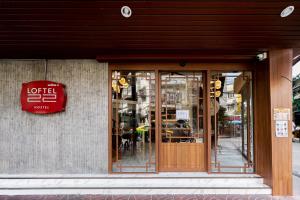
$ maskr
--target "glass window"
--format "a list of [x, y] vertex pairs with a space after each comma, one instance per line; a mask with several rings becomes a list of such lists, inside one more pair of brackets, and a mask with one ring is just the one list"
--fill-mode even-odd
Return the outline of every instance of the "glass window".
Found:
[[155, 72], [139, 71], [113, 71], [112, 74], [112, 141], [112, 150], [113, 172], [155, 172], [155, 90]]
[[161, 139], [163, 143], [187, 142], [192, 143], [203, 143], [204, 134], [203, 127], [203, 112], [204, 108], [203, 93], [203, 78], [201, 72], [169, 72], [167, 73], [161, 73], [161, 78]]
[[230, 72], [226, 73], [222, 72], [211, 72], [211, 79], [210, 94], [211, 102], [211, 128], [212, 126], [211, 135], [211, 161], [212, 171], [217, 172], [232, 172], [253, 173], [253, 119], [252, 96], [252, 76], [251, 72]]

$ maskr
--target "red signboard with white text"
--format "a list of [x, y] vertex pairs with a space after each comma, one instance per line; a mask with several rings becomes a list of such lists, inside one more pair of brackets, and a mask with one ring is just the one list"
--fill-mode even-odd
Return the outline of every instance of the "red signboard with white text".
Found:
[[64, 84], [43, 80], [40, 81], [34, 81], [22, 84], [21, 96], [21, 100], [22, 110], [25, 111], [37, 114], [46, 114], [60, 112], [65, 110], [66, 102], [67, 98]]

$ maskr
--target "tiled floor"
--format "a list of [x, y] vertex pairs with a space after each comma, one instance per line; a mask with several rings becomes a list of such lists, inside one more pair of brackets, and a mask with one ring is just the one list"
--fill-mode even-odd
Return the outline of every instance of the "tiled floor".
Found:
[[55, 195], [37, 196], [33, 196], [28, 195], [24, 196], [0, 196], [0, 200], [299, 200], [300, 198], [292, 197], [275, 197], [263, 195], [156, 195], [150, 196], [152, 195]]
[[[243, 167], [247, 161], [243, 156], [241, 152], [241, 145], [242, 147], [241, 137], [234, 137], [228, 138], [224, 137], [220, 137], [218, 141], [218, 145], [219, 145], [217, 152], [217, 162], [218, 162], [223, 166], [240, 166], [240, 168], [222, 168], [221, 171], [224, 172], [235, 172], [239, 173], [244, 172], [244, 168]], [[215, 161], [215, 153], [213, 149], [211, 152], [211, 159], [214, 163]], [[214, 166], [216, 165], [212, 164], [212, 171], [216, 172], [219, 170]], [[246, 172], [251, 173], [253, 172], [253, 168], [248, 168]]]

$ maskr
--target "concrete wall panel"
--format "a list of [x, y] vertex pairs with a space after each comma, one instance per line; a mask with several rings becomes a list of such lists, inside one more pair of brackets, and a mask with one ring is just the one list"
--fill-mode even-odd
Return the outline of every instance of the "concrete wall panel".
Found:
[[107, 145], [108, 141], [107, 133], [108, 129], [108, 102], [108, 65], [99, 63], [94, 60], [48, 60], [48, 67], [47, 80], [60, 82], [66, 85], [68, 99], [66, 111], [61, 113], [46, 115], [35, 115], [22, 111], [20, 105], [20, 93], [22, 83], [34, 80], [40, 80], [44, 79], [44, 72], [45, 60], [26, 61], [16, 60], [0, 60], [0, 160], [0, 174], [98, 174], [107, 172], [108, 153], [108, 149]]

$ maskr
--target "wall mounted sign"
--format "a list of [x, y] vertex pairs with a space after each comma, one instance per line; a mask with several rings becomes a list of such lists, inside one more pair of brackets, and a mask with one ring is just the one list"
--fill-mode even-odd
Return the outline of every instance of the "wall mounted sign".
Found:
[[67, 98], [65, 90], [65, 85], [59, 83], [43, 80], [39, 81], [34, 81], [22, 84], [21, 96], [21, 100], [22, 110], [25, 111], [37, 114], [46, 114], [60, 112], [65, 110], [65, 107]]
[[274, 111], [274, 120], [290, 120], [290, 109], [288, 108], [275, 108]]
[[276, 137], [288, 137], [288, 121], [276, 121], [275, 124], [276, 122], [276, 127], [275, 125], [276, 131]]
[[288, 108], [275, 108], [274, 111], [275, 129], [275, 133], [276, 137], [288, 137], [288, 132], [289, 128], [288, 127], [288, 123], [290, 119], [290, 109]]

